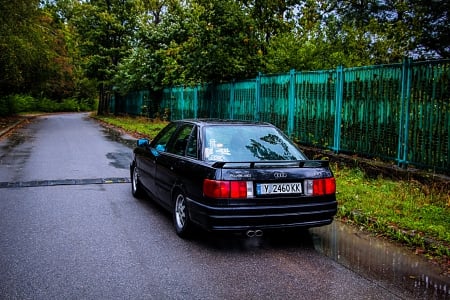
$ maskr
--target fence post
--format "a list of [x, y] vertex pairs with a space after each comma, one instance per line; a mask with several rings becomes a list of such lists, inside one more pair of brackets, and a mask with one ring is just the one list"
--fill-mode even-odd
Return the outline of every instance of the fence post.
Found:
[[255, 113], [254, 117], [255, 121], [259, 121], [260, 117], [260, 109], [261, 91], [261, 72], [259, 72], [257, 77], [256, 80], [256, 84], [255, 89], [256, 87], [255, 96]]
[[407, 167], [408, 148], [409, 126], [409, 108], [411, 93], [411, 83], [412, 77], [411, 62], [412, 62], [411, 58], [405, 58], [403, 61], [401, 83], [401, 91], [400, 98], [401, 102], [398, 141], [398, 148], [397, 161], [399, 166], [405, 168]]
[[193, 114], [193, 118], [195, 119], [197, 118], [198, 104], [198, 85], [194, 87], [194, 100], [193, 107], [194, 105], [193, 110], [194, 110]]
[[288, 136], [292, 136], [294, 129], [295, 106], [295, 83], [296, 85], [295, 69], [291, 69], [290, 71], [289, 86], [288, 100], [289, 102], [288, 107], [287, 130]]
[[234, 109], [235, 91], [235, 80], [233, 79], [231, 84], [230, 95], [229, 113], [229, 117], [230, 119], [234, 119]]
[[344, 87], [344, 74], [342, 66], [338, 66], [336, 70], [336, 75], [335, 98], [335, 113], [334, 136], [334, 144], [332, 148], [337, 154], [340, 150], [341, 131], [342, 115], [343, 95]]
[[184, 119], [184, 111], [185, 107], [184, 94], [185, 87], [183, 84], [181, 91], [180, 101], [181, 103], [181, 119]]
[[[139, 92], [139, 100], [140, 104], [137, 109], [140, 113], [138, 114], [142, 115], [144, 112], [144, 107], [146, 102], [145, 99], [144, 92], [145, 91], [141, 90]], [[148, 108], [146, 112], [146, 117], [148, 117]]]

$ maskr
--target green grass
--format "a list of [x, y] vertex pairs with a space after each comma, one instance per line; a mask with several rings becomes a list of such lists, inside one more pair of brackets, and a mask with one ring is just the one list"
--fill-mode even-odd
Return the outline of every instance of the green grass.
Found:
[[448, 191], [440, 191], [414, 181], [399, 181], [383, 178], [368, 178], [362, 170], [345, 167], [334, 163], [332, 167], [335, 174], [337, 184], [338, 216], [344, 220], [363, 226], [368, 230], [402, 242], [427, 252], [431, 255], [450, 256], [450, 196]]
[[147, 118], [141, 117], [132, 117], [126, 116], [122, 117], [112, 116], [93, 116], [97, 119], [109, 124], [122, 128], [128, 132], [136, 134], [140, 136], [144, 136], [150, 139], [154, 138], [158, 132], [168, 124], [168, 122], [156, 120], [151, 120]]
[[[362, 169], [348, 167], [337, 163], [332, 163], [331, 166], [335, 175], [337, 182], [338, 218], [346, 222], [352, 223], [376, 234], [396, 240], [427, 254], [432, 257], [450, 257], [450, 193], [421, 184], [415, 181], [403, 181], [384, 178], [369, 178]], [[102, 121], [124, 129], [129, 132], [152, 139], [168, 122], [150, 120], [143, 118], [119, 117], [95, 117]]]

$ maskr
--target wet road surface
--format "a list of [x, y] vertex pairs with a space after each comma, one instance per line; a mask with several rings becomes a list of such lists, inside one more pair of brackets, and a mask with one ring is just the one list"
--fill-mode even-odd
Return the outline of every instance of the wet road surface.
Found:
[[[110, 136], [84, 114], [67, 114], [42, 117], [16, 132], [8, 139], [0, 140], [0, 278], [0, 298], [5, 299], [286, 299], [449, 299], [448, 279], [437, 277], [427, 264], [418, 266], [417, 261], [404, 263], [416, 267], [416, 271], [400, 271], [404, 255], [389, 246], [377, 244], [366, 236], [353, 232], [336, 222], [329, 226], [308, 231], [277, 234], [250, 239], [232, 235], [217, 235], [201, 232], [192, 240], [181, 240], [173, 231], [170, 216], [149, 200], [136, 200], [130, 194], [128, 165], [131, 158], [131, 148], [113, 140]], [[441, 286], [431, 290], [427, 284]]]
[[333, 259], [342, 265], [369, 279], [379, 283], [389, 289], [398, 289], [403, 290], [403, 294], [414, 299], [450, 299], [450, 276], [442, 274], [442, 270], [437, 266], [432, 264], [423, 257], [415, 255], [412, 251], [398, 246], [386, 240], [372, 236], [353, 227], [335, 221], [331, 225], [318, 228], [310, 229], [315, 249]]

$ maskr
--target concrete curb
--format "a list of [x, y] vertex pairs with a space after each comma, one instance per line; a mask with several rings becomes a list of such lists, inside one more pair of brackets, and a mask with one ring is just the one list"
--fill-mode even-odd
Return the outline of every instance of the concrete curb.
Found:
[[7, 128], [0, 131], [0, 138], [2, 137], [20, 125], [28, 119], [29, 118], [25, 118], [23, 119], [18, 121], [12, 125], [8, 127]]

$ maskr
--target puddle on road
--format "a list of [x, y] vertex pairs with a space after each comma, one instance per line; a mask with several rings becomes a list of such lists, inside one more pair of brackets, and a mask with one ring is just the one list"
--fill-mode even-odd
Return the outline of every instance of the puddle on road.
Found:
[[123, 169], [129, 169], [130, 163], [132, 159], [132, 157], [131, 153], [115, 152], [111, 152], [106, 154], [106, 157], [110, 160], [111, 160], [109, 164], [116, 168]]
[[422, 257], [416, 256], [406, 249], [397, 246], [384, 240], [370, 236], [342, 223], [335, 221], [330, 225], [322, 227], [310, 229], [315, 249], [341, 264], [366, 278], [380, 283], [390, 289], [407, 291], [409, 297], [419, 299], [450, 299], [450, 277], [444, 275], [440, 275], [441, 270], [428, 262]]

